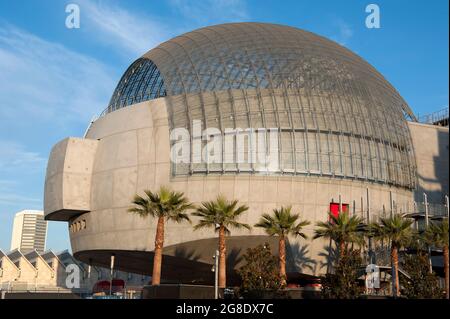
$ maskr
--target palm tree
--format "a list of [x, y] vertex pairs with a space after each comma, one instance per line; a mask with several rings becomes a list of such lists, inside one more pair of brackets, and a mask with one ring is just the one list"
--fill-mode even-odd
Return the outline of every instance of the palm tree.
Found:
[[426, 242], [436, 247], [442, 248], [443, 252], [444, 263], [445, 283], [446, 298], [449, 299], [449, 223], [448, 219], [444, 219], [441, 223], [435, 223], [431, 222], [424, 235]]
[[286, 252], [285, 243], [287, 235], [299, 236], [305, 239], [308, 237], [301, 230], [311, 222], [307, 221], [302, 221], [296, 222], [299, 218], [299, 214], [291, 214], [291, 206], [288, 207], [283, 207], [273, 210], [273, 216], [267, 214], [263, 214], [259, 222], [254, 226], [257, 227], [263, 228], [268, 235], [273, 236], [279, 236], [279, 271], [281, 279], [284, 285], [286, 282]]
[[249, 209], [247, 205], [238, 206], [238, 201], [236, 200], [229, 201], [223, 196], [220, 195], [213, 201], [202, 202], [202, 206], [197, 208], [192, 214], [194, 216], [200, 217], [200, 219], [194, 227], [195, 230], [202, 228], [206, 228], [213, 227], [219, 234], [219, 288], [226, 288], [226, 235], [230, 234], [230, 228], [240, 229], [243, 228], [250, 229], [251, 227], [247, 224], [238, 222], [236, 219]]
[[391, 260], [393, 275], [395, 282], [393, 291], [395, 297], [399, 294], [398, 261], [398, 252], [400, 248], [408, 244], [414, 239], [414, 231], [411, 225], [413, 224], [413, 220], [404, 218], [404, 215], [399, 214], [395, 214], [389, 217], [380, 217], [379, 223], [374, 222], [369, 225], [369, 233], [376, 239], [386, 239], [390, 241], [391, 245]]
[[155, 243], [152, 278], [152, 285], [160, 285], [162, 257], [162, 253], [164, 241], [164, 234], [165, 220], [169, 221], [180, 222], [184, 220], [190, 221], [189, 217], [185, 212], [189, 209], [193, 208], [193, 206], [184, 195], [182, 192], [175, 192], [165, 187], [161, 187], [158, 192], [154, 193], [148, 190], [144, 190], [145, 196], [143, 197], [136, 195], [133, 200], [133, 207], [128, 209], [128, 212], [135, 213], [143, 217], [151, 216], [158, 219], [155, 239]]
[[328, 221], [324, 222], [319, 222], [316, 224], [317, 228], [315, 231], [314, 239], [321, 238], [327, 238], [333, 240], [339, 248], [339, 260], [345, 255], [347, 245], [355, 243], [362, 246], [364, 243], [363, 229], [364, 229], [363, 219], [355, 215], [351, 216], [346, 212], [342, 212], [336, 216], [330, 212]]

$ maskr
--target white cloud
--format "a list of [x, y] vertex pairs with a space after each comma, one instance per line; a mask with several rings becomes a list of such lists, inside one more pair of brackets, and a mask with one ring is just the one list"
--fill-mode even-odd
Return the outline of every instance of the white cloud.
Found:
[[[10, 141], [0, 140], [0, 172], [4, 171], [8, 171], [26, 168], [30, 171], [30, 168], [38, 168], [42, 169], [47, 160], [38, 153], [26, 150], [24, 146], [18, 143]], [[0, 187], [8, 182], [0, 180]]]
[[[0, 180], [0, 205], [10, 206], [15, 207], [23, 207], [40, 209], [42, 206], [42, 202], [43, 202], [42, 198], [37, 198], [23, 195], [19, 194], [19, 186], [23, 193], [23, 189], [17, 181], [7, 180]], [[4, 214], [4, 211], [0, 212]], [[0, 170], [1, 173], [1, 167]]]
[[112, 71], [100, 62], [94, 59], [70, 50], [59, 44], [47, 41], [27, 32], [10, 25], [0, 24], [0, 88], [0, 96], [2, 96], [2, 106], [0, 110], [0, 116], [3, 120], [22, 121], [53, 121], [54, 125], [65, 123], [69, 120], [86, 123], [92, 116], [105, 108], [114, 86]]
[[16, 194], [6, 193], [0, 193], [0, 204], [3, 205], [7, 205], [16, 206], [18, 205], [27, 207], [27, 209], [41, 209], [43, 200], [40, 198], [33, 198], [26, 196]]
[[343, 46], [346, 46], [351, 38], [353, 37], [354, 32], [351, 26], [347, 23], [341, 19], [336, 19], [333, 23], [333, 27], [337, 28], [338, 33], [330, 37], [332, 39], [338, 43]]
[[[170, 29], [170, 25], [159, 22], [156, 17], [126, 10], [111, 2], [95, 1], [97, 2], [81, 0], [79, 1], [80, 7], [81, 24], [87, 23], [86, 29], [94, 36], [98, 39], [118, 50], [125, 50], [125, 53], [134, 55], [130, 58], [136, 58], [140, 56], [150, 49], [162, 42], [169, 39], [171, 34]], [[81, 25], [81, 29], [85, 28]]]
[[249, 16], [247, 10], [245, 1], [241, 0], [170, 0], [169, 4], [172, 9], [182, 15], [183, 19], [169, 18], [161, 19], [158, 15], [132, 11], [124, 8], [113, 2], [79, 0], [81, 21], [81, 29], [123, 55], [129, 60], [135, 59], [159, 44], [179, 34], [200, 26], [236, 21], [248, 20]]
[[0, 192], [2, 192], [13, 187], [14, 187], [18, 184], [17, 181], [9, 180], [0, 180]]
[[250, 19], [247, 10], [246, 2], [242, 0], [205, 0], [201, 1], [195, 0], [170, 0], [172, 7], [180, 12], [185, 17], [198, 23], [203, 24], [230, 22], [235, 22]]

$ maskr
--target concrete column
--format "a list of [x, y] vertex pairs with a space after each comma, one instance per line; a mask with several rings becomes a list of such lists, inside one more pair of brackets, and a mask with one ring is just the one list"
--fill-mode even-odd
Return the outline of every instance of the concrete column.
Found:
[[393, 215], [393, 200], [392, 191], [389, 191], [390, 207], [390, 217], [394, 216]]

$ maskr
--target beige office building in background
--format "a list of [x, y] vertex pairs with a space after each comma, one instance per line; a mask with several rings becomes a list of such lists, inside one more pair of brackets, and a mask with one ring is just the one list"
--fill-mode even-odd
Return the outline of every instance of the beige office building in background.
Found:
[[11, 246], [11, 251], [17, 249], [24, 252], [35, 250], [41, 253], [45, 251], [45, 247], [47, 232], [47, 221], [44, 220], [44, 215], [43, 211], [31, 210], [24, 210], [17, 213], [14, 218], [12, 235]]

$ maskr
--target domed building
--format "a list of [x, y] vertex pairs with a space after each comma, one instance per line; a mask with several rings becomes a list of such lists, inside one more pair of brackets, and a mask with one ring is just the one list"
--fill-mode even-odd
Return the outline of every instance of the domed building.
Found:
[[[367, 219], [391, 212], [411, 212], [418, 197], [424, 191], [448, 194], [448, 169], [448, 128], [442, 136], [438, 128], [418, 124], [411, 109], [391, 84], [367, 62], [341, 45], [319, 36], [293, 27], [262, 23], [234, 23], [206, 27], [178, 36], [152, 49], [132, 63], [120, 80], [105, 111], [91, 124], [84, 138], [67, 138], [53, 147], [48, 165], [45, 188], [45, 210], [46, 220], [68, 221], [73, 255], [85, 263], [109, 266], [110, 255], [114, 254], [117, 269], [151, 275], [156, 224], [154, 219], [145, 219], [127, 212], [134, 195], [166, 185], [185, 194], [196, 205], [222, 194], [250, 207], [240, 221], [254, 225], [263, 213], [269, 213], [276, 207], [292, 205], [293, 210], [311, 223], [305, 231], [312, 238], [315, 222], [327, 220], [328, 212], [337, 207]], [[166, 227], [162, 279], [168, 282], [209, 283], [213, 281], [212, 257], [217, 246], [217, 235], [211, 230], [194, 231], [191, 223], [169, 223]], [[326, 272], [332, 258], [328, 241], [289, 238], [287, 273], [316, 276]], [[235, 230], [227, 240], [228, 262], [231, 277], [246, 249], [267, 241], [273, 243], [276, 238], [268, 238], [260, 228], [251, 231]], [[430, 166], [437, 163], [447, 174], [436, 174]], [[436, 139], [436, 143], [424, 143], [424, 138]]]

